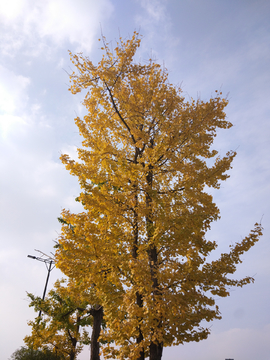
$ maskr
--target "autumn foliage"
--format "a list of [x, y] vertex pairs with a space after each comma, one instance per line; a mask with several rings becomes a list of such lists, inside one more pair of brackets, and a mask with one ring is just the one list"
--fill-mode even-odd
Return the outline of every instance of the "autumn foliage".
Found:
[[222, 254], [218, 260], [208, 262], [207, 257], [217, 247], [217, 243], [205, 239], [212, 222], [219, 219], [219, 211], [207, 189], [212, 188], [218, 189], [221, 182], [228, 178], [227, 172], [231, 167], [235, 152], [231, 151], [221, 158], [213, 147], [217, 129], [229, 129], [232, 125], [226, 119], [224, 109], [228, 103], [219, 91], [208, 101], [196, 100], [185, 101], [180, 88], [169, 83], [167, 70], [151, 60], [145, 64], [133, 61], [140, 44], [140, 36], [135, 32], [132, 39], [125, 41], [120, 39], [113, 52], [103, 37], [103, 57], [97, 65], [81, 54], [69, 54], [76, 70], [71, 76], [71, 93], [86, 92], [83, 104], [87, 110], [87, 115], [82, 119], [77, 117], [75, 121], [83, 138], [82, 148], [78, 149], [79, 161], [75, 161], [65, 154], [60, 158], [71, 174], [77, 177], [82, 190], [77, 200], [82, 203], [85, 211], [75, 214], [65, 209], [61, 215], [64, 221], [56, 255], [58, 267], [81, 288], [91, 289], [91, 301], [103, 306], [106, 328], [99, 338], [104, 341], [103, 351], [104, 357], [133, 360], [148, 357], [152, 360], [161, 359], [163, 347], [206, 339], [210, 329], [201, 326], [202, 320], [210, 321], [221, 318], [213, 296], [228, 296], [230, 286], [242, 286], [252, 281], [250, 277], [238, 280], [232, 279], [241, 255], [255, 244], [261, 234], [261, 226], [257, 223], [253, 231], [240, 243], [234, 245], [228, 254]]
[[24, 341], [30, 349], [40, 349], [44, 351], [50, 351], [61, 359], [74, 360], [81, 351], [84, 345], [90, 344], [90, 339], [88, 333], [85, 329], [85, 326], [92, 325], [91, 309], [89, 309], [89, 305], [83, 292], [79, 293], [75, 293], [71, 286], [64, 285], [64, 281], [57, 281], [52, 289], [44, 300], [28, 292], [28, 296], [31, 300], [29, 306], [34, 307], [35, 311], [42, 311], [42, 315], [35, 318], [35, 320], [28, 322], [32, 329], [31, 335], [25, 337]]

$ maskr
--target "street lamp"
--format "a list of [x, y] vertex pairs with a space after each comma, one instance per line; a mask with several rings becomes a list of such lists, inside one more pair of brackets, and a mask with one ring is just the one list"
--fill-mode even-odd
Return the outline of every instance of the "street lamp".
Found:
[[[46, 258], [42, 257], [38, 257], [30, 255], [27, 255], [27, 257], [43, 262], [44, 262], [48, 271], [48, 272], [44, 289], [42, 300], [46, 299], [45, 298], [46, 291], [49, 278], [50, 274], [50, 272], [54, 269], [55, 265], [55, 260], [48, 256], [48, 255], [41, 253], [43, 254], [42, 256], [46, 255]], [[41, 315], [41, 309], [38, 316], [40, 317]], [[38, 251], [37, 249], [36, 251]]]

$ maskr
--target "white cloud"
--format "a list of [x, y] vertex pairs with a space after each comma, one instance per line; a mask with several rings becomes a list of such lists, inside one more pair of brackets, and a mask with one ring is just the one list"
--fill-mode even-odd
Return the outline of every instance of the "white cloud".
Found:
[[137, 0], [141, 7], [141, 11], [135, 16], [135, 21], [136, 25], [143, 36], [143, 40], [141, 44], [140, 55], [143, 59], [147, 59], [151, 58], [160, 63], [164, 64], [163, 60], [166, 59], [166, 66], [171, 67], [171, 63], [175, 60], [175, 48], [179, 46], [179, 37], [175, 36], [172, 31], [172, 19], [168, 11], [167, 0]]
[[147, 36], [148, 38], [157, 37], [159, 38], [164, 36], [169, 28], [171, 22], [163, 2], [159, 0], [137, 0], [140, 4], [143, 10], [140, 14], [135, 17], [135, 20], [138, 26], [142, 27], [143, 31]]
[[10, 21], [12, 21], [16, 19], [20, 14], [23, 10], [29, 1], [25, 0], [12, 0], [10, 1], [4, 1], [0, 3], [0, 15]]
[[17, 75], [0, 65], [0, 76], [1, 80], [0, 87], [0, 108], [1, 112], [4, 112], [10, 114], [14, 113], [16, 109], [21, 108], [27, 99], [26, 89], [30, 83], [30, 79], [25, 77], [21, 75]]
[[[43, 50], [48, 50], [46, 43], [51, 40], [56, 46], [61, 47], [65, 41], [68, 41], [76, 46], [78, 50], [85, 50], [90, 51], [94, 39], [102, 21], [106, 19], [111, 15], [113, 8], [110, 0], [101, 0], [97, 1], [91, 0], [79, 0], [75, 2], [72, 0], [50, 0], [39, 2], [28, 0], [21, 1], [15, 0], [11, 0], [0, 7], [0, 19], [2, 23], [2, 53], [12, 55], [18, 50], [22, 48], [25, 52], [31, 50], [31, 54], [37, 55]], [[10, 10], [15, 8], [15, 11]]]
[[156, 21], [164, 20], [165, 14], [165, 7], [163, 3], [158, 0], [144, 0], [140, 1], [141, 5], [147, 12], [150, 16], [150, 17]]
[[26, 122], [21, 117], [7, 114], [5, 115], [0, 115], [0, 136], [4, 139], [6, 139], [8, 137], [9, 133], [13, 131], [13, 129], [17, 129], [26, 124]]
[[0, 132], [0, 136], [5, 139], [6, 139], [9, 133], [16, 129], [21, 129], [23, 125], [27, 123], [23, 115], [25, 109], [28, 101], [27, 89], [30, 83], [30, 79], [21, 75], [17, 75], [0, 65], [0, 76], [1, 80], [0, 87]]
[[216, 334], [213, 337], [211, 350], [217, 355], [221, 356], [224, 354], [229, 358], [242, 359], [249, 358], [266, 359], [262, 355], [266, 353], [266, 349], [268, 346], [268, 354], [270, 351], [270, 345], [268, 340], [270, 335], [270, 323], [262, 329], [251, 329], [247, 328], [243, 329], [238, 328], [232, 329], [224, 333]]
[[180, 357], [186, 360], [191, 360], [198, 358], [212, 360], [229, 358], [234, 359], [252, 359], [269, 360], [266, 354], [270, 354], [270, 345], [269, 341], [270, 331], [270, 323], [261, 329], [239, 328], [234, 328], [224, 332], [211, 334], [207, 340], [200, 342], [194, 346], [194, 343], [188, 343], [183, 346], [168, 348], [164, 348], [164, 360], [168, 359], [173, 360], [178, 360]]

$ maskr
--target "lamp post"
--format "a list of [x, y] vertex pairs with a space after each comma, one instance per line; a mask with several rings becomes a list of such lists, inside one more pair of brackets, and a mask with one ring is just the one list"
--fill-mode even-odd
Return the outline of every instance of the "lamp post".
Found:
[[[47, 288], [49, 278], [50, 274], [50, 272], [54, 269], [55, 265], [55, 260], [46, 255], [47, 256], [46, 258], [33, 256], [32, 255], [28, 255], [27, 257], [43, 262], [44, 262], [48, 271], [48, 272], [44, 289], [42, 300], [44, 301]], [[41, 309], [38, 316], [40, 317], [41, 315]], [[43, 255], [45, 255], [44, 253]]]

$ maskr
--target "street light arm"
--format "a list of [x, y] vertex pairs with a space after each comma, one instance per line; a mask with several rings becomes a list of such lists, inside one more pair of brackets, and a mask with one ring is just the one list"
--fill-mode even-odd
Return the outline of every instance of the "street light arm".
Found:
[[46, 258], [38, 257], [30, 255], [27, 255], [27, 257], [46, 263], [46, 264], [49, 263], [55, 264], [55, 260], [50, 257]]
[[53, 263], [55, 263], [55, 259], [52, 257], [39, 250], [36, 249], [34, 250], [42, 254], [42, 256], [44, 256], [48, 259], [46, 260], [53, 261]]

